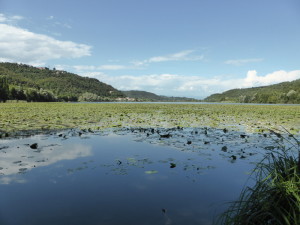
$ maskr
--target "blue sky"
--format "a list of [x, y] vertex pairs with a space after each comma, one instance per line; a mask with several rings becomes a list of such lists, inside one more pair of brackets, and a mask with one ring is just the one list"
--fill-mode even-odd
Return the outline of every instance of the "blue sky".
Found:
[[121, 90], [143, 90], [169, 96], [182, 96], [200, 98], [230, 89], [266, 85], [300, 78], [300, 1], [296, 0], [180, 0], [94, 0], [79, 1], [59, 0], [0, 0], [0, 61], [16, 62], [65, 70], [84, 76], [94, 77]]

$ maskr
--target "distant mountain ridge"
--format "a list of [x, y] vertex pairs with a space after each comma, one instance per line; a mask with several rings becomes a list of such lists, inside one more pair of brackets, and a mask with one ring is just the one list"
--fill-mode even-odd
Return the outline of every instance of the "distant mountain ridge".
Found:
[[284, 82], [277, 84], [266, 86], [257, 87], [241, 89], [232, 89], [221, 93], [210, 95], [202, 101], [211, 102], [230, 102], [253, 103], [283, 103], [300, 104], [300, 79], [289, 82]]
[[124, 95], [126, 95], [128, 98], [137, 99], [137, 101], [148, 101], [155, 102], [153, 101], [162, 102], [195, 102], [200, 100], [198, 100], [193, 98], [181, 97], [169, 97], [165, 96], [157, 95], [153, 93], [145, 91], [133, 90], [129, 91], [122, 91]]
[[99, 100], [108, 100], [125, 97], [123, 93], [113, 87], [93, 78], [83, 77], [75, 74], [60, 70], [52, 69], [45, 67], [35, 67], [23, 64], [13, 63], [0, 63], [0, 75], [8, 84], [10, 88], [20, 89], [24, 90], [24, 94], [29, 94], [30, 91], [34, 93], [40, 94], [41, 90], [53, 95], [57, 100], [76, 101], [82, 96], [85, 97], [95, 98]]

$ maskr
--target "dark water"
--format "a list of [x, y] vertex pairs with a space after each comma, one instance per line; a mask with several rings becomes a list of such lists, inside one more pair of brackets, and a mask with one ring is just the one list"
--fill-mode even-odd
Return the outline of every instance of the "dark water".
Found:
[[[110, 132], [101, 132], [97, 134], [85, 134], [74, 136], [69, 132], [53, 135], [39, 135], [28, 138], [4, 140], [0, 141], [0, 225], [69, 225], [101, 225], [129, 224], [133, 225], [212, 224], [215, 217], [226, 208], [225, 203], [237, 198], [254, 166], [253, 162], [257, 162], [261, 158], [260, 149], [271, 148], [274, 144], [272, 139], [261, 135], [243, 136], [236, 132], [232, 133], [219, 130], [208, 130], [200, 129], [168, 130], [153, 130], [133, 129]], [[38, 143], [37, 148], [29, 145]]]

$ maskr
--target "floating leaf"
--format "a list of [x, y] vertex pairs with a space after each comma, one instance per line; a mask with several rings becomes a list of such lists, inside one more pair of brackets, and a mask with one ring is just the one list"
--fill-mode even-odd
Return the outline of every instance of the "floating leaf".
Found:
[[148, 170], [150, 171], [145, 171], [146, 174], [155, 174], [159, 172], [155, 170]]
[[173, 136], [169, 133], [167, 134], [163, 134], [159, 136], [162, 138], [169, 138]]
[[30, 144], [30, 148], [33, 149], [37, 149], [38, 145], [39, 144], [35, 143], [31, 145]]
[[176, 164], [174, 163], [170, 163], [170, 168], [175, 168], [176, 166]]
[[221, 150], [224, 152], [227, 152], [227, 146], [223, 146]]
[[233, 155], [229, 157], [233, 159], [231, 160], [236, 160], [238, 158], [234, 155]]

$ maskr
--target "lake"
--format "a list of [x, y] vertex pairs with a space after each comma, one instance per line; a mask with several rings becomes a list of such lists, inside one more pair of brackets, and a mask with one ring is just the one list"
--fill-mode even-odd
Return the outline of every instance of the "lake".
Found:
[[183, 104], [188, 105], [235, 105], [240, 106], [244, 105], [263, 106], [275, 106], [273, 105], [282, 106], [300, 106], [300, 104], [283, 104], [260, 103], [243, 103], [225, 102], [69, 102], [67, 103], [76, 104], [172, 104], [179, 105]]
[[73, 129], [50, 134], [0, 140], [0, 225], [48, 225], [53, 224], [92, 225], [101, 224], [114, 225], [118, 224], [145, 225], [197, 224], [202, 225], [212, 224], [219, 214], [225, 210], [228, 202], [236, 199], [247, 181], [251, 185], [249, 176], [258, 161], [262, 159], [264, 153], [276, 149], [279, 140], [269, 134], [253, 134], [223, 129], [207, 128], [176, 128], [135, 128], [109, 129], [95, 133]]

